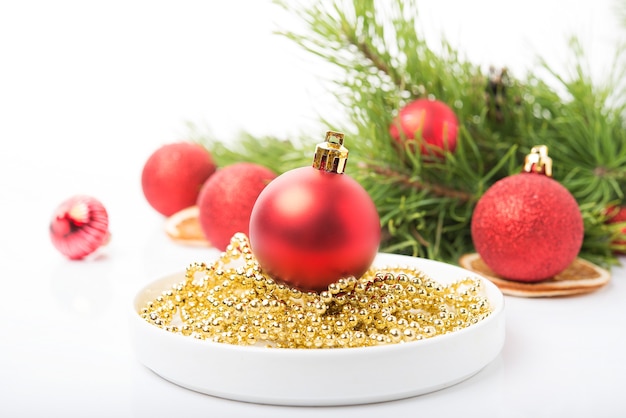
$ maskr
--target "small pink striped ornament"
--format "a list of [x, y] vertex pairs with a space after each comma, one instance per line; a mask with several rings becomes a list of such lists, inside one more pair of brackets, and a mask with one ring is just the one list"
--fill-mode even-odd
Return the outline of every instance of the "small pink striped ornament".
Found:
[[75, 260], [82, 259], [107, 243], [110, 239], [108, 214], [103, 204], [92, 196], [78, 195], [67, 200], [57, 207], [52, 217], [49, 229], [51, 241], [57, 250], [70, 259]]

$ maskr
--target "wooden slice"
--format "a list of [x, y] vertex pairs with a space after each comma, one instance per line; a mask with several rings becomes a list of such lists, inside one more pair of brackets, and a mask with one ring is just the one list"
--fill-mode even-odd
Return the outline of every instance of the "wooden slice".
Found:
[[495, 274], [485, 263], [478, 253], [470, 253], [462, 256], [459, 261], [460, 266], [483, 276], [491, 281], [506, 295], [534, 298], [541, 297], [568, 296], [593, 292], [610, 282], [610, 272], [588, 261], [578, 258], [562, 272], [552, 278], [538, 282], [522, 282], [509, 280]]
[[165, 231], [169, 238], [178, 243], [191, 246], [210, 246], [210, 243], [206, 240], [199, 221], [199, 209], [196, 205], [182, 210], [167, 218], [164, 227]]

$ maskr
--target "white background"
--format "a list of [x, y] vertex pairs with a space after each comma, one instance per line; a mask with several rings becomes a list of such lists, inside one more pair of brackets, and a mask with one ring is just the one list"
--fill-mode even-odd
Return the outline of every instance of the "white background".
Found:
[[[274, 409], [221, 401], [191, 393], [160, 380], [135, 362], [128, 340], [125, 312], [135, 291], [148, 281], [215, 253], [174, 246], [162, 234], [162, 218], [147, 205], [141, 192], [140, 175], [144, 161], [160, 145], [186, 138], [188, 121], [210, 130], [218, 137], [229, 142], [239, 131], [286, 136], [308, 133], [316, 142], [327, 128], [317, 122], [319, 114], [328, 115], [333, 108], [332, 97], [322, 79], [329, 74], [324, 66], [272, 31], [295, 22], [267, 1], [0, 1], [0, 313], [4, 323], [0, 328], [0, 416], [178, 416], [182, 409], [189, 416], [219, 415], [310, 414], [309, 410]], [[543, 319], [556, 311], [560, 328], [565, 324], [565, 338], [552, 342], [566, 352], [577, 331], [582, 339], [596, 338], [606, 314], [623, 318], [626, 294], [624, 270], [615, 269], [613, 284], [599, 293], [574, 300], [509, 301], [509, 338], [503, 357], [486, 372], [460, 386], [415, 401], [333, 411], [345, 416], [392, 413], [405, 416], [419, 406], [442, 417], [457, 408], [465, 415], [479, 415], [482, 406], [472, 404], [472, 396], [489, 399], [477, 389], [491, 387], [494, 373], [512, 384], [485, 416], [541, 416], [541, 404], [546, 416], [584, 416], [595, 408], [608, 417], [626, 402], [608, 388], [624, 386], [624, 364], [603, 364], [597, 377], [590, 359], [617, 360], [617, 352], [626, 352], [622, 324], [608, 330], [609, 352], [589, 343], [578, 376], [575, 371], [578, 352], [560, 358], [560, 377], [543, 380], [524, 353], [537, 354], [538, 367], [546, 367], [556, 359], [540, 355], [550, 348], [539, 339], [526, 351], [519, 349], [521, 335], [532, 339], [534, 326], [541, 338], [554, 336], [561, 328], [550, 329]], [[517, 76], [536, 66], [538, 55], [562, 69], [568, 58], [567, 37], [578, 34], [587, 50], [594, 78], [602, 82], [612, 58], [616, 40], [624, 38], [612, 1], [447, 1], [419, 2], [424, 33], [436, 45], [441, 34], [478, 65], [508, 66]], [[47, 229], [51, 213], [60, 202], [77, 193], [91, 194], [101, 200], [109, 210], [113, 240], [98, 258], [81, 263], [65, 261], [49, 244]], [[552, 395], [567, 396], [561, 389], [573, 392], [574, 403], [549, 406]], [[596, 378], [604, 383], [595, 393], [590, 383]], [[592, 317], [576, 318], [574, 314], [588, 309]], [[511, 362], [519, 353], [530, 363]], [[524, 321], [529, 308], [536, 325]], [[445, 394], [464, 404], [450, 405]], [[584, 323], [587, 327], [576, 331], [574, 323]]]

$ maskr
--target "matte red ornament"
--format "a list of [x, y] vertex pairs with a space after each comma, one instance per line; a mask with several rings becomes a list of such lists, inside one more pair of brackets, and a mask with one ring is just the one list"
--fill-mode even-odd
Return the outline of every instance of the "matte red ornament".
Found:
[[90, 196], [79, 195], [66, 200], [56, 209], [50, 222], [49, 231], [51, 240], [56, 249], [71, 260], [81, 259], [92, 253], [97, 249], [108, 242], [110, 235], [108, 231], [108, 214], [101, 202]]
[[376, 207], [368, 194], [357, 181], [343, 174], [348, 152], [343, 145], [343, 133], [329, 132], [324, 143], [317, 146], [313, 167], [303, 167], [286, 172], [270, 183], [260, 194], [252, 211], [249, 236], [252, 250], [262, 269], [276, 280], [304, 291], [326, 291], [329, 284], [350, 276], [359, 277], [367, 271], [376, 255], [380, 239], [380, 222]]
[[[406, 140], [421, 139], [421, 155], [428, 155], [443, 156], [443, 149], [453, 153], [457, 147], [458, 120], [456, 115], [452, 109], [444, 103], [437, 100], [419, 99], [410, 103], [401, 109], [389, 128], [390, 136], [402, 146]], [[424, 145], [428, 143], [431, 147]]]
[[224, 167], [220, 169], [208, 179], [202, 187], [197, 202], [199, 209], [199, 222], [205, 237], [213, 246], [221, 250], [225, 250], [233, 235], [238, 232], [248, 234], [251, 212], [257, 198], [261, 192], [276, 176], [274, 172], [267, 168], [258, 164], [241, 162]]
[[548, 279], [563, 271], [576, 259], [583, 241], [584, 231], [583, 219], [576, 201], [567, 189], [550, 177], [551, 171], [551, 161], [547, 155], [547, 148], [542, 146], [534, 148], [526, 163], [525, 172], [502, 179], [489, 188], [476, 205], [471, 222], [471, 232], [473, 241], [477, 251], [484, 261], [497, 275], [510, 280], [525, 282], [535, 282]]
[[198, 144], [185, 142], [178, 142], [165, 145], [156, 150], [147, 160], [142, 171], [142, 190], [147, 201], [155, 210], [165, 216], [169, 216], [191, 206], [195, 205], [201, 188], [205, 182], [217, 169], [210, 153], [202, 146]]

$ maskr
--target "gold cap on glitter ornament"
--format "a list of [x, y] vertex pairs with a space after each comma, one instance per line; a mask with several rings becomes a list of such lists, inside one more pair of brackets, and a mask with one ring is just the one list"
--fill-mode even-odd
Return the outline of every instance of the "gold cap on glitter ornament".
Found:
[[316, 169], [323, 171], [336, 173], [340, 174], [344, 173], [349, 151], [343, 146], [344, 138], [344, 134], [339, 132], [329, 131], [326, 134], [325, 141], [316, 145], [314, 158], [312, 166]]
[[548, 155], [548, 147], [544, 145], [533, 146], [530, 153], [525, 158], [525, 163], [522, 171], [529, 173], [536, 173], [543, 174], [549, 177], [552, 177], [552, 159]]

